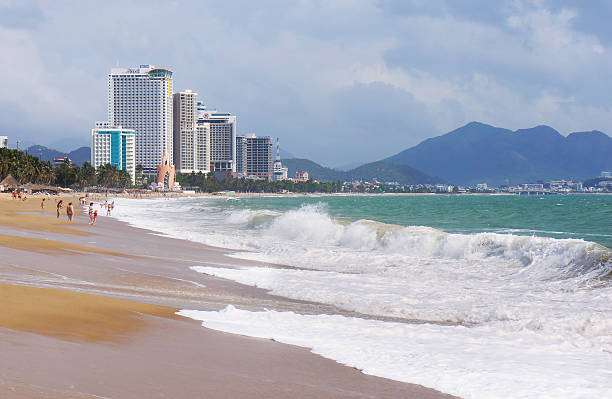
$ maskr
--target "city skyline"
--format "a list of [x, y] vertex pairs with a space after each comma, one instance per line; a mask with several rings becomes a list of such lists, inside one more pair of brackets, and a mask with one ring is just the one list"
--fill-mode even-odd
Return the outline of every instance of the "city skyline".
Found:
[[[41, 144], [67, 151], [88, 144], [91, 121], [106, 120], [104, 78], [114, 65], [137, 65], [147, 62], [175, 72], [175, 92], [192, 88], [209, 106], [229, 111], [241, 118], [238, 135], [253, 131], [262, 136], [281, 137], [285, 150], [332, 167], [380, 159], [417, 144], [425, 138], [440, 135], [473, 120], [514, 129], [546, 124], [564, 133], [588, 130], [612, 131], [612, 113], [609, 96], [612, 32], [607, 23], [611, 7], [604, 2], [509, 1], [493, 4], [472, 1], [459, 5], [448, 2], [349, 1], [329, 3], [234, 2], [222, 5], [210, 3], [160, 3], [155, 7], [145, 7], [144, 1], [121, 5], [111, 2], [103, 8], [94, 8], [87, 4], [3, 3], [0, 7], [0, 30], [3, 68], [12, 73], [0, 98], [4, 105], [0, 114], [0, 133], [27, 144]], [[161, 34], [155, 30], [160, 17], [184, 22]], [[116, 20], [117, 30], [102, 29], [108, 20]]]

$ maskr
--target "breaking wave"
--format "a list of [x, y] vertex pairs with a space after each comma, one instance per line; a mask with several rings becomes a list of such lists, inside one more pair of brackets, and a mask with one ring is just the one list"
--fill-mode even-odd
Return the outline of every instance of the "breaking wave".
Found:
[[[265, 237], [291, 242], [304, 250], [324, 247], [331, 251], [327, 258], [333, 260], [334, 256], [344, 251], [368, 253], [374, 252], [380, 255], [403, 256], [407, 259], [411, 258], [426, 259], [438, 258], [483, 263], [501, 262], [516, 273], [525, 273], [540, 280], [555, 280], [581, 277], [585, 282], [608, 278], [612, 271], [612, 251], [604, 246], [579, 239], [562, 239], [526, 235], [491, 233], [459, 234], [448, 233], [431, 227], [390, 225], [369, 220], [349, 222], [332, 218], [326, 211], [324, 205], [305, 205], [298, 209], [288, 211], [280, 215], [267, 211], [238, 211], [229, 215], [228, 221], [262, 229]], [[271, 241], [264, 241], [260, 249], [270, 255], [276, 252], [265, 244]], [[325, 266], [325, 260], [319, 258], [319, 264], [312, 258], [310, 267]], [[275, 261], [285, 261], [288, 259], [275, 259]]]

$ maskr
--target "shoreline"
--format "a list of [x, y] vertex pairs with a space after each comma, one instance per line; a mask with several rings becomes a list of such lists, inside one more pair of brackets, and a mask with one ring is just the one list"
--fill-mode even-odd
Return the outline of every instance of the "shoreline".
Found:
[[[71, 227], [63, 215], [60, 221], [49, 215], [55, 212], [53, 201], [49, 200], [43, 215], [39, 212], [40, 196], [31, 196], [24, 203], [2, 196], [0, 200], [0, 234], [7, 238], [0, 242], [0, 256], [7, 261], [0, 266], [0, 280], [11, 286], [0, 285], [0, 292], [11, 300], [12, 322], [0, 317], [1, 350], [11, 367], [0, 368], [0, 391], [3, 397], [133, 397], [285, 397], [385, 397], [448, 398], [452, 397], [427, 388], [365, 375], [353, 369], [311, 353], [306, 349], [264, 340], [222, 333], [201, 327], [199, 322], [168, 314], [180, 308], [218, 310], [229, 304], [246, 309], [274, 308], [315, 313], [322, 311], [322, 305], [273, 296], [263, 290], [200, 274], [188, 269], [192, 265], [238, 266], [259, 264], [225, 256], [232, 251], [166, 237], [101, 216], [95, 226], [88, 226], [79, 211]], [[74, 316], [77, 322], [54, 323], [31, 314], [51, 316], [60, 311], [64, 321]], [[73, 339], [76, 331], [103, 337], [97, 340]], [[15, 327], [35, 318], [39, 324], [34, 331]], [[28, 303], [32, 290], [42, 290], [45, 299]], [[112, 327], [116, 314], [121, 321], [115, 325], [119, 330], [102, 335], [103, 329]], [[129, 366], [144, 369], [135, 374], [121, 370]], [[58, 367], [50, 366], [56, 357], [63, 359]], [[29, 311], [22, 310], [15, 303], [27, 303]], [[64, 194], [61, 198], [79, 198]], [[79, 330], [74, 323], [84, 323]]]

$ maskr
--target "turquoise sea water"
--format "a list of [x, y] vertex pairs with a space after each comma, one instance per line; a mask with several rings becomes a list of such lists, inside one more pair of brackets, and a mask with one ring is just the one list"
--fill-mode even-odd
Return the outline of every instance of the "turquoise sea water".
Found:
[[254, 210], [275, 210], [281, 212], [298, 208], [304, 204], [325, 204], [327, 212], [333, 217], [350, 221], [363, 219], [405, 226], [429, 226], [451, 233], [493, 232], [543, 236], [558, 238], [579, 238], [612, 248], [612, 195], [503, 196], [459, 196], [433, 195], [431, 196], [371, 196], [325, 197], [257, 198], [241, 199], [235, 202], [229, 201], [224, 205], [230, 208], [248, 208]]

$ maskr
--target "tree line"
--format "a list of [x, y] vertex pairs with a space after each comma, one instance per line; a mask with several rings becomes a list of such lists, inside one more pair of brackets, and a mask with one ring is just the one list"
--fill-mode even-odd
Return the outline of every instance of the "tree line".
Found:
[[[19, 150], [0, 148], [0, 181], [10, 174], [23, 184], [28, 182], [38, 184], [59, 186], [80, 189], [93, 186], [120, 188], [136, 187], [145, 189], [153, 179], [144, 177], [142, 173], [143, 169], [141, 165], [136, 165], [136, 185], [134, 186], [127, 171], [118, 169], [111, 164], [101, 165], [96, 169], [89, 162], [85, 162], [80, 166], [72, 164], [67, 160], [54, 168], [49, 161], [40, 161], [38, 157], [24, 153]], [[317, 192], [330, 193], [342, 191], [342, 182], [291, 181], [293, 180], [275, 181], [245, 179], [228, 176], [223, 179], [217, 179], [213, 173], [199, 173], [183, 174], [177, 173], [175, 181], [179, 182], [183, 188], [188, 188], [203, 192], [231, 191], [251, 193], [269, 192], [267, 193], [298, 192], [312, 193]]]
[[295, 192], [310, 193], [318, 192], [321, 193], [332, 193], [342, 191], [342, 182], [316, 182], [312, 180], [304, 181], [283, 180], [279, 181], [258, 180], [239, 178], [235, 178], [230, 175], [221, 180], [217, 179], [213, 173], [201, 173], [182, 174], [177, 172], [175, 180], [185, 189], [194, 189], [200, 192], [204, 192], [233, 191], [247, 193], [258, 193], [262, 192], [269, 193]]
[[88, 161], [79, 166], [71, 164], [67, 159], [60, 165], [54, 168], [49, 161], [40, 161], [39, 158], [14, 149], [0, 148], [0, 180], [10, 174], [21, 183], [32, 183], [46, 185], [55, 185], [73, 188], [81, 188], [97, 185], [107, 187], [127, 188], [132, 185], [131, 179], [127, 171], [118, 169], [110, 164], [102, 165], [96, 170]]

